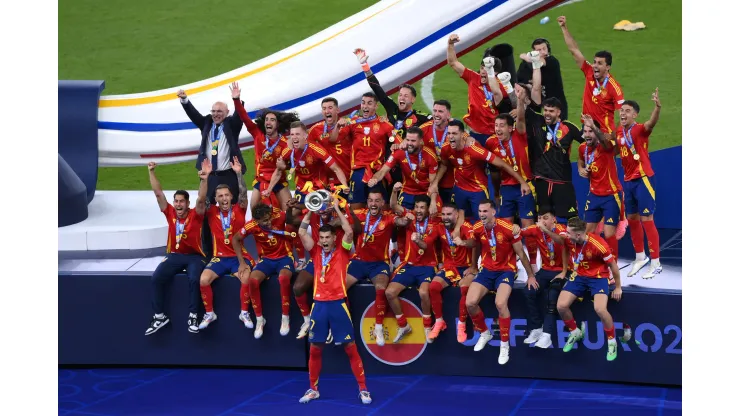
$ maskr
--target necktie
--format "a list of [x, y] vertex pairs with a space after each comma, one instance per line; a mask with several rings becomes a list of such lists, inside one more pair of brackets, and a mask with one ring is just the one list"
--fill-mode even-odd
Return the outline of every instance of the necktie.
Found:
[[[212, 168], [214, 172], [219, 170], [218, 155], [218, 150], [216, 154], [212, 154], [211, 158]], [[219, 125], [217, 124], [214, 129], [214, 133], [213, 133], [215, 137], [211, 139], [215, 140], [219, 137], [217, 136], [219, 129]], [[219, 141], [219, 146], [220, 144], [220, 139]]]

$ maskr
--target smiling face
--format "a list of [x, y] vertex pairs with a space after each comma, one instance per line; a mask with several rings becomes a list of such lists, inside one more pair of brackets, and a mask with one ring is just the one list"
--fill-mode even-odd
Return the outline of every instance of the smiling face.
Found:
[[302, 128], [298, 127], [294, 127], [290, 129], [290, 138], [293, 148], [302, 150], [306, 144], [307, 134]]
[[479, 205], [478, 210], [480, 219], [485, 226], [489, 226], [492, 225], [495, 218], [495, 214], [496, 212], [493, 206], [489, 203], [483, 203]]
[[505, 141], [509, 140], [511, 138], [511, 134], [513, 130], [513, 126], [509, 126], [506, 120], [497, 118], [495, 121], [495, 132], [499, 139]]
[[319, 244], [322, 248], [325, 253], [329, 253], [334, 247], [336, 243], [336, 235], [329, 231], [319, 231]]
[[221, 210], [227, 211], [231, 208], [232, 194], [228, 187], [224, 188], [218, 189], [217, 188], [215, 198]]
[[443, 207], [441, 211], [441, 220], [445, 227], [449, 229], [453, 229], [457, 222], [458, 218], [458, 211], [451, 207]]
[[408, 133], [406, 137], [407, 147], [407, 151], [411, 154], [415, 154], [420, 151], [423, 145], [422, 141], [418, 134], [414, 133]]
[[368, 194], [367, 204], [370, 215], [375, 216], [379, 214], [381, 208], [384, 204], [384, 199], [381, 193], [377, 192], [370, 192], [369, 196]]
[[453, 149], [460, 150], [464, 148], [464, 144], [463, 133], [458, 126], [451, 125], [448, 129], [448, 133], [447, 138], [449, 140], [450, 144]]
[[212, 105], [211, 113], [213, 120], [215, 124], [221, 124], [225, 118], [228, 114], [229, 110], [225, 103], [221, 102], [217, 102]]
[[189, 207], [189, 201], [182, 195], [175, 195], [173, 201], [173, 206], [175, 210], [178, 217], [183, 218], [186, 214], [187, 210]]
[[399, 89], [398, 98], [398, 103], [399, 111], [406, 112], [411, 110], [416, 99], [410, 89], [404, 87]]
[[558, 122], [560, 117], [561, 111], [558, 107], [552, 106], [543, 106], [543, 115], [547, 124], [554, 124]]
[[583, 131], [583, 136], [588, 146], [592, 147], [596, 145], [598, 139], [593, 129], [589, 126], [584, 126]]
[[433, 107], [433, 117], [434, 127], [438, 129], [443, 129], [447, 124], [450, 117], [450, 112], [445, 105], [435, 104]]
[[573, 228], [571, 227], [567, 227], [566, 229], [569, 240], [574, 244], [580, 244], [584, 243], [586, 239], [585, 236], [585, 232], [583, 231], [577, 231]]
[[276, 115], [273, 113], [267, 113], [264, 118], [265, 122], [265, 131], [267, 136], [273, 136], [277, 131], [278, 121]]
[[360, 105], [363, 118], [371, 117], [371, 116], [375, 115], [377, 108], [377, 102], [371, 97], [362, 97], [361, 105]]
[[415, 202], [414, 207], [414, 213], [418, 222], [423, 222], [429, 215], [429, 208], [428, 204], [424, 201], [418, 201], [420, 202]]
[[339, 107], [332, 101], [328, 101], [321, 104], [322, 114], [326, 123], [332, 126], [338, 119]]
[[620, 126], [627, 127], [635, 123], [638, 116], [638, 114], [635, 108], [628, 104], [623, 104], [619, 111], [620, 111]]
[[606, 58], [600, 57], [594, 57], [594, 63], [592, 64], [592, 68], [594, 72], [594, 76], [596, 80], [603, 80], [608, 74], [610, 69], [610, 65], [607, 65]]

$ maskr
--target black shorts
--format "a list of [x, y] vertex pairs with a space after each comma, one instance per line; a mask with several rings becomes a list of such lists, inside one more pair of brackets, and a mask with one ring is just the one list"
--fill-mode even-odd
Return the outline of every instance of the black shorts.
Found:
[[534, 185], [536, 196], [536, 201], [538, 213], [551, 212], [558, 217], [567, 219], [578, 216], [578, 207], [574, 187], [572, 183], [561, 183], [551, 182], [537, 177], [534, 181]]

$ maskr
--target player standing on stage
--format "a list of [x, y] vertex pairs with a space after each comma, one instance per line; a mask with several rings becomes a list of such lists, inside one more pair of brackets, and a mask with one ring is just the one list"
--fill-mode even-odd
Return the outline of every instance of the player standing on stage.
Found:
[[[495, 118], [495, 135], [488, 138], [485, 147], [495, 155], [511, 166], [514, 171], [520, 174], [521, 178], [532, 188], [531, 181], [532, 177], [526, 133], [526, 125], [524, 117], [517, 117], [516, 128], [514, 119], [509, 113], [502, 113]], [[505, 171], [501, 173], [500, 202], [498, 213], [499, 217], [513, 224], [514, 218], [517, 213], [523, 227], [533, 225], [536, 209], [534, 197], [531, 193], [527, 194], [522, 194], [519, 180]], [[537, 243], [533, 240], [525, 239], [531, 265], [537, 265]]]
[[[262, 309], [260, 285], [266, 278], [277, 276], [280, 288], [282, 316], [281, 321], [280, 333], [283, 337], [288, 334], [290, 329], [289, 315], [291, 292], [291, 280], [294, 269], [294, 261], [291, 247], [294, 233], [286, 231], [286, 213], [278, 208], [259, 203], [252, 208], [252, 219], [245, 224], [233, 239], [235, 250], [243, 247], [242, 240], [248, 235], [253, 235], [260, 259], [250, 272], [241, 255], [238, 255], [240, 265], [239, 270], [240, 275], [248, 273], [253, 308], [256, 316], [255, 339], [261, 338], [266, 321], [262, 314]], [[308, 317], [304, 315], [304, 320], [308, 322]]]
[[534, 61], [531, 97], [526, 88], [517, 84], [516, 88], [518, 97], [517, 120], [525, 120], [529, 148], [528, 152], [533, 175], [537, 206], [540, 213], [552, 212], [564, 225], [568, 218], [578, 216], [578, 208], [575, 191], [572, 181], [572, 170], [570, 158], [572, 141], [583, 142], [579, 128], [572, 123], [561, 118], [562, 103], [555, 97], [542, 100], [541, 68]]
[[[324, 121], [313, 125], [309, 130], [308, 135], [308, 142], [318, 144], [328, 151], [334, 161], [338, 164], [346, 179], [350, 178], [351, 170], [352, 143], [347, 134], [341, 136], [338, 134], [343, 126], [346, 124], [346, 119], [340, 123], [338, 101], [332, 97], [322, 99], [321, 108]], [[342, 184], [332, 170], [328, 172], [328, 181], [330, 185], [334, 186]]]
[[327, 224], [320, 227], [318, 231], [319, 237], [316, 242], [307, 231], [312, 218], [312, 212], [307, 212], [300, 226], [299, 234], [304, 246], [311, 253], [312, 261], [316, 266], [314, 273], [314, 301], [311, 311], [309, 340], [310, 344], [309, 357], [309, 371], [310, 387], [298, 402], [305, 403], [320, 398], [318, 384], [321, 367], [323, 345], [327, 340], [330, 328], [339, 343], [345, 343], [345, 351], [350, 359], [350, 364], [359, 386], [361, 402], [369, 405], [372, 401], [366, 385], [364, 367], [354, 339], [354, 330], [350, 313], [344, 300], [347, 296], [345, 284], [346, 268], [353, 242], [353, 231], [348, 221], [339, 209], [337, 200], [333, 198], [333, 208], [341, 222], [343, 233], [340, 246], [336, 245], [338, 237], [333, 227]]
[[361, 104], [361, 117], [344, 126], [338, 134], [348, 135], [352, 143], [352, 175], [350, 181], [350, 190], [349, 199], [352, 209], [359, 209], [364, 206], [372, 189], [367, 184], [375, 172], [381, 168], [386, 141], [393, 138], [393, 126], [389, 123], [380, 121], [376, 113], [378, 100], [374, 93], [370, 92], [363, 94]]
[[[402, 291], [408, 287], [417, 286], [421, 302], [423, 324], [427, 338], [432, 328], [431, 303], [429, 295], [429, 285], [436, 272], [438, 261], [434, 245], [439, 235], [436, 227], [429, 215], [429, 210], [431, 203], [429, 196], [423, 194], [415, 196], [413, 213], [397, 203], [396, 196], [403, 185], [396, 183], [393, 189], [390, 205], [391, 209], [401, 218], [396, 222], [397, 226], [404, 229], [399, 231], [406, 234], [404, 241], [406, 245], [401, 263], [395, 271], [386, 290], [386, 294], [389, 304], [395, 315], [398, 325], [398, 331], [392, 343], [397, 343], [413, 330], [405, 317], [398, 297]], [[406, 216], [415, 218], [411, 220]]]
[[[429, 148], [434, 151], [438, 158], [441, 157], [442, 148], [447, 141], [448, 127], [450, 119], [451, 104], [446, 100], [436, 100], [433, 105], [433, 120], [425, 123], [420, 127], [423, 133], [423, 138], [424, 146]], [[438, 194], [443, 204], [451, 202], [453, 193], [454, 183], [454, 171], [447, 172], [445, 167], [445, 174], [438, 173], [437, 177], [431, 183], [429, 189], [429, 195]]]
[[573, 265], [573, 271], [564, 285], [557, 302], [557, 309], [570, 334], [563, 351], [569, 352], [575, 343], [583, 339], [584, 334], [578, 327], [569, 306], [588, 291], [593, 295], [594, 310], [601, 320], [607, 337], [608, 345], [607, 361], [613, 361], [617, 356], [617, 345], [613, 320], [607, 309], [610, 288], [608, 282], [609, 270], [616, 281], [616, 286], [610, 296], [617, 301], [621, 300], [622, 291], [619, 270], [615, 258], [602, 238], [595, 234], [586, 232], [586, 224], [580, 218], [571, 218], [568, 223], [566, 233], [555, 235], [548, 230], [544, 230], [552, 239], [561, 241], [567, 246]]
[[[216, 187], [216, 200], [219, 206], [211, 205], [206, 212], [206, 217], [212, 234], [213, 248], [213, 257], [201, 274], [200, 281], [200, 290], [206, 313], [198, 327], [201, 331], [218, 318], [214, 311], [213, 296], [211, 285], [215, 279], [228, 275], [232, 275], [238, 277], [241, 283], [240, 293], [241, 305], [241, 311], [239, 318], [247, 328], [252, 328], [253, 324], [248, 311], [250, 300], [250, 288], [248, 278], [248, 274], [240, 273], [240, 258], [248, 271], [254, 266], [254, 261], [249, 253], [241, 248], [235, 248], [232, 243], [233, 236], [244, 225], [246, 213], [242, 207], [246, 204], [247, 193], [242, 178], [239, 182], [240, 193], [238, 203], [233, 206], [231, 192], [227, 185], [223, 184]], [[212, 167], [210, 161], [204, 158], [201, 174], [210, 174]], [[239, 172], [243, 169], [235, 157], [231, 167], [237, 174], [238, 179], [242, 177]], [[235, 250], [239, 250], [239, 258]]]
[[589, 193], [586, 198], [585, 211], [585, 220], [587, 224], [587, 232], [591, 233], [595, 231], [600, 221], [604, 220], [604, 236], [616, 260], [618, 256], [618, 242], [616, 234], [616, 228], [623, 215], [622, 198], [622, 187], [617, 175], [617, 169], [615, 159], [616, 146], [613, 138], [599, 130], [590, 116], [584, 115], [585, 122], [583, 131], [586, 141], [579, 146], [578, 153], [578, 168], [580, 176], [589, 179]]
[[466, 323], [468, 314], [465, 302], [469, 287], [478, 271], [477, 267], [479, 254], [479, 249], [476, 243], [473, 227], [469, 222], [465, 221], [460, 228], [460, 237], [452, 237], [459, 215], [458, 208], [452, 201], [443, 205], [441, 212], [441, 223], [436, 225], [442, 252], [442, 258], [443, 270], [439, 271], [432, 281], [429, 288], [432, 309], [436, 319], [433, 327], [427, 338], [431, 342], [438, 337], [440, 332], [447, 328], [443, 315], [442, 291], [449, 286], [459, 286], [461, 293], [459, 305], [459, 321], [457, 325], [457, 339], [461, 344], [467, 340]]
[[529, 261], [523, 250], [521, 242], [521, 235], [513, 233], [513, 225], [507, 221], [495, 218], [496, 212], [492, 200], [483, 200], [478, 207], [480, 220], [473, 225], [476, 240], [480, 245], [482, 260], [482, 266], [481, 270], [473, 281], [467, 293], [466, 306], [476, 328], [480, 333], [480, 337], [474, 348], [474, 352], [482, 350], [493, 337], [485, 322], [485, 317], [479, 303], [488, 292], [496, 291], [495, 302], [499, 315], [499, 322], [501, 338], [500, 351], [498, 362], [502, 365], [509, 361], [509, 335], [511, 316], [508, 307], [508, 300], [517, 276], [517, 262], [516, 257], [518, 256], [528, 276], [527, 287], [539, 287], [536, 280]]
[[354, 211], [350, 211], [354, 223], [362, 227], [362, 233], [358, 236], [354, 254], [347, 268], [347, 288], [351, 287], [360, 280], [370, 279], [375, 287], [376, 297], [375, 303], [376, 313], [376, 322], [374, 330], [377, 346], [383, 346], [385, 342], [383, 322], [387, 305], [385, 292], [387, 288], [391, 269], [389, 262], [388, 250], [393, 229], [396, 224], [406, 224], [403, 220], [397, 217], [390, 211], [382, 211], [385, 202], [382, 192], [377, 189], [369, 191], [367, 202], [368, 208]]
[[[611, 74], [612, 56], [609, 51], [597, 51], [594, 57], [594, 63], [590, 64], [582, 54], [566, 25], [566, 16], [560, 16], [557, 20], [562, 30], [566, 44], [586, 79], [582, 104], [583, 114], [588, 115], [598, 122], [603, 132], [610, 133], [615, 129], [614, 112], [619, 109], [624, 101], [624, 97], [621, 87]], [[585, 120], [582, 116], [581, 120], [585, 125]]]
[[478, 212], [477, 208], [482, 200], [488, 199], [489, 193], [485, 171], [486, 162], [492, 164], [516, 178], [521, 185], [521, 193], [525, 195], [531, 193], [529, 186], [524, 180], [512, 167], [483, 148], [476, 143], [466, 147], [466, 142], [463, 136], [465, 126], [460, 120], [451, 120], [448, 127], [448, 135], [449, 145], [444, 145], [441, 154], [441, 160], [445, 167], [440, 169], [441, 175], [447, 171], [454, 168], [455, 185], [453, 193], [453, 198], [459, 209], [464, 210], [466, 219], [478, 220]]
[[[542, 260], [542, 267], [535, 275], [538, 287], [525, 287], [525, 296], [528, 312], [527, 321], [530, 333], [523, 343], [530, 344], [535, 343], [538, 348], [549, 348], [552, 344], [551, 337], [555, 330], [557, 300], [569, 266], [567, 250], [564, 245], [556, 242], [544, 231], [548, 230], [553, 234], [559, 235], [566, 232], [566, 227], [557, 223], [555, 216], [548, 212], [543, 212], [539, 217], [537, 224], [521, 229], [521, 237], [535, 241], [539, 250]], [[547, 314], [543, 316], [543, 312], [540, 306], [540, 300], [543, 293], [547, 298]]]
[[176, 274], [186, 270], [188, 278], [190, 302], [189, 307], [188, 330], [194, 333], [198, 332], [197, 316], [200, 302], [200, 291], [199, 282], [206, 260], [202, 245], [201, 234], [206, 207], [208, 175], [201, 177], [197, 200], [194, 209], [190, 209], [188, 192], [181, 190], [175, 192], [172, 205], [168, 203], [154, 171], [156, 166], [156, 162], [149, 162], [148, 167], [150, 182], [158, 203], [160, 210], [165, 216], [168, 226], [167, 249], [165, 258], [156, 268], [151, 279], [153, 294], [152, 304], [154, 311], [154, 316], [144, 335], [151, 335], [169, 323], [169, 317], [164, 313], [165, 293], [168, 284]]
[[[629, 100], [624, 102], [620, 111], [620, 128], [616, 130], [617, 143], [621, 157], [621, 161], [625, 174], [624, 180], [625, 194], [624, 203], [633, 245], [636, 253], [636, 260], [632, 263], [628, 277], [633, 276], [650, 261], [650, 266], [647, 273], [642, 276], [645, 280], [651, 278], [662, 271], [659, 250], [659, 236], [653, 217], [656, 206], [656, 202], [653, 171], [648, 150], [648, 139], [659, 118], [661, 106], [657, 87], [651, 98], [655, 104], [650, 119], [643, 124], [636, 122], [640, 109], [637, 102]], [[645, 257], [643, 227], [648, 240], [649, 257]]]
[[463, 117], [463, 121], [471, 128], [470, 135], [477, 140], [481, 146], [485, 146], [485, 140], [494, 133], [494, 121], [499, 112], [511, 112], [511, 104], [505, 89], [496, 75], [496, 69], [500, 70], [501, 62], [497, 58], [487, 57], [481, 62], [480, 69], [478, 73], [472, 71], [459, 62], [457, 58], [454, 45], [460, 41], [458, 34], [451, 34], [448, 40], [447, 57], [448, 64], [468, 84], [468, 113]]

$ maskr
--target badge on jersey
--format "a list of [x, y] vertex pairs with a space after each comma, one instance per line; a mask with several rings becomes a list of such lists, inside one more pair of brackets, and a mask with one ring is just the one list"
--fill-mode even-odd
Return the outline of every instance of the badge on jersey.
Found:
[[364, 131], [363, 129], [365, 135], [366, 135], [370, 133], [370, 127], [364, 127]]

